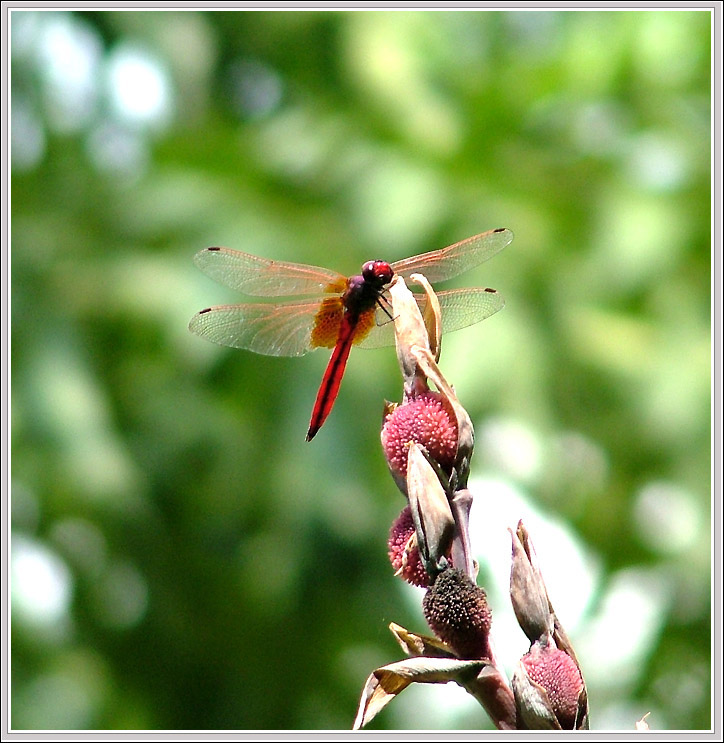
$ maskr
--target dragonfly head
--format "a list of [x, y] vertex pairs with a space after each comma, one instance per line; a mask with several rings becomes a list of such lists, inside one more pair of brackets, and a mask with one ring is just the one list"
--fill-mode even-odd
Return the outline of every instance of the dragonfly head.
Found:
[[376, 286], [381, 287], [391, 282], [394, 275], [393, 271], [388, 262], [378, 260], [366, 262], [362, 267], [362, 275], [365, 281]]

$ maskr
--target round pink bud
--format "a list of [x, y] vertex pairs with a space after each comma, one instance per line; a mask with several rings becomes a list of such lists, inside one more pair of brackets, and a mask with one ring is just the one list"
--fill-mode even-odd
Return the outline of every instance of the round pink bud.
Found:
[[426, 587], [430, 585], [431, 580], [422, 563], [417, 545], [411, 547], [411, 539], [415, 532], [415, 528], [410, 509], [409, 504], [401, 512], [392, 525], [388, 541], [388, 554], [395, 573], [400, 575], [405, 580], [415, 586]]
[[584, 686], [581, 674], [574, 660], [568, 654], [552, 645], [542, 647], [535, 642], [521, 661], [530, 679], [545, 689], [557, 719], [563, 729], [574, 729], [578, 708], [579, 695]]
[[447, 643], [461, 659], [480, 659], [489, 657], [490, 653], [488, 641], [492, 618], [485, 591], [476, 584], [463, 572], [454, 568], [448, 568], [438, 575], [433, 585], [428, 590], [423, 600], [423, 610], [426, 620], [437, 637]]
[[421, 445], [446, 473], [451, 473], [457, 452], [457, 424], [455, 415], [445, 397], [439, 392], [427, 391], [402, 403], [386, 416], [383, 425], [381, 439], [388, 465], [395, 479], [405, 482], [407, 471], [408, 443], [415, 442]]

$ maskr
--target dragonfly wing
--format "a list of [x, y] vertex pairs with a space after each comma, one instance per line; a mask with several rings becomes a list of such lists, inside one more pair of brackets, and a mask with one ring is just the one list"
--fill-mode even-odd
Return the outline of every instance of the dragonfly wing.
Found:
[[414, 272], [421, 273], [432, 283], [448, 280], [482, 263], [498, 253], [512, 241], [514, 235], [510, 230], [502, 228], [476, 235], [442, 249], [435, 250], [390, 264], [394, 272], [407, 279]]
[[339, 273], [315, 266], [271, 260], [223, 247], [210, 247], [199, 251], [194, 257], [195, 264], [207, 275], [218, 282], [244, 294], [252, 296], [285, 296], [331, 292], [343, 292], [346, 286], [346, 278]]
[[474, 287], [456, 290], [445, 291], [437, 293], [442, 313], [442, 327], [443, 333], [453, 332], [477, 323], [491, 316], [503, 308], [505, 303], [501, 294], [495, 289]]
[[[312, 333], [320, 307], [320, 298], [275, 304], [260, 303], [216, 306], [200, 311], [190, 320], [189, 329], [201, 337], [221, 345], [248, 350], [260, 354], [274, 356], [302, 356], [315, 347], [311, 342]], [[331, 299], [327, 294], [327, 302]], [[342, 308], [340, 300], [340, 315]]]
[[[476, 287], [436, 292], [441, 308], [443, 333], [453, 332], [477, 323], [491, 316], [501, 309], [505, 303], [501, 294], [493, 289]], [[377, 323], [359, 343], [360, 348], [378, 348], [394, 344], [394, 322], [379, 308], [377, 314]], [[427, 300], [424, 295], [414, 295], [421, 309]]]

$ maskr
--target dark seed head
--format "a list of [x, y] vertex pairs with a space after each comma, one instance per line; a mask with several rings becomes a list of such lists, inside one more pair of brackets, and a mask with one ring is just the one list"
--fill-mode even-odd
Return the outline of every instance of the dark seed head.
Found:
[[489, 657], [488, 639], [492, 618], [485, 591], [474, 583], [466, 574], [456, 568], [448, 568], [437, 576], [434, 583], [428, 590], [423, 600], [423, 609], [427, 622], [438, 638], [447, 643], [461, 659], [479, 659]]

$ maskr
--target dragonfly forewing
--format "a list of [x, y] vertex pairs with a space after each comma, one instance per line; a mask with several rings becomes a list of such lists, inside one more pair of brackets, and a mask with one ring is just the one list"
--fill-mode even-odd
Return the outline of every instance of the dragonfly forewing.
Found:
[[423, 274], [431, 283], [446, 281], [488, 260], [506, 247], [513, 240], [513, 234], [509, 229], [501, 228], [476, 235], [444, 248], [417, 255], [391, 264], [393, 271], [405, 278], [416, 272]]
[[209, 277], [230, 288], [250, 296], [290, 296], [344, 291], [347, 279], [339, 273], [315, 266], [272, 260], [224, 247], [211, 247], [199, 251], [194, 257], [195, 264]]

